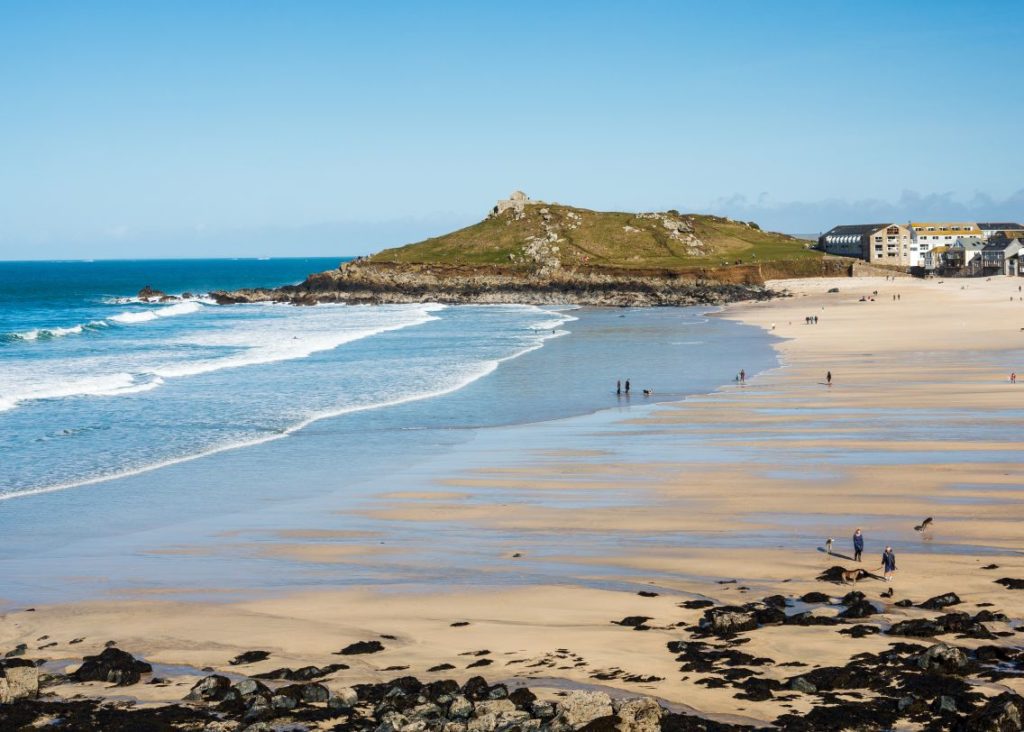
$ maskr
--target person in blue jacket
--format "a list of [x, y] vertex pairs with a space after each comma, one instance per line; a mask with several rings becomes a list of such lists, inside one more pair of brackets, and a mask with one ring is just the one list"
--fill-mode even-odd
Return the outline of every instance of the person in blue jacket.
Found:
[[895, 556], [891, 546], [886, 546], [882, 556], [882, 566], [878, 569], [883, 569], [886, 582], [891, 582], [893, 574], [896, 568]]
[[855, 561], [861, 562], [862, 553], [864, 548], [864, 540], [861, 529], [857, 528], [854, 533], [853, 537], [854, 557]]

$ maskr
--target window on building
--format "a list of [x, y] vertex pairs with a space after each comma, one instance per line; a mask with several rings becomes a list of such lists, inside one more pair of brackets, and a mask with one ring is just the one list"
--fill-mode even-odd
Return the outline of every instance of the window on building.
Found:
[[876, 252], [877, 250], [879, 253], [882, 249], [882, 245], [878, 244], [876, 244], [874, 248]]
[[880, 236], [875, 236], [873, 241], [880, 242], [882, 241], [882, 237]]

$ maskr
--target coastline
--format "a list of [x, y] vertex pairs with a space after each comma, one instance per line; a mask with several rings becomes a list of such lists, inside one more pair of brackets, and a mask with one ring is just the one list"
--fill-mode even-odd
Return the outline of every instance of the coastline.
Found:
[[[392, 491], [363, 514], [401, 526], [478, 526], [496, 534], [507, 550], [478, 562], [479, 584], [523, 558], [526, 586], [494, 589], [426, 588], [328, 590], [233, 603], [150, 600], [85, 603], [9, 613], [0, 622], [0, 648], [55, 633], [87, 639], [79, 645], [60, 640], [42, 656], [68, 660], [100, 649], [115, 627], [120, 645], [155, 662], [222, 669], [236, 653], [258, 647], [271, 648], [273, 657], [245, 671], [330, 661], [336, 646], [393, 634], [385, 650], [326, 680], [331, 689], [387, 680], [401, 673], [463, 681], [476, 672], [462, 654], [485, 648], [496, 663], [481, 669], [492, 681], [513, 678], [540, 689], [551, 675], [582, 685], [598, 683], [687, 705], [703, 714], [765, 725], [785, 713], [808, 714], [821, 700], [804, 693], [737, 702], [735, 686], [697, 684], [715, 673], [679, 674], [677, 655], [664, 649], [700, 620], [704, 608], [679, 608], [678, 603], [707, 598], [729, 605], [776, 595], [798, 598], [809, 592], [847, 593], [814, 577], [837, 562], [816, 549], [833, 532], [843, 550], [853, 525], [866, 526], [871, 568], [883, 540], [896, 545], [900, 564], [892, 598], [882, 598], [883, 583], [867, 580], [857, 587], [882, 611], [861, 624], [930, 617], [935, 614], [893, 604], [910, 596], [915, 603], [954, 590], [967, 610], [987, 601], [1014, 620], [1024, 617], [1023, 595], [993, 583], [996, 578], [1024, 576], [1017, 526], [1024, 515], [1014, 466], [1020, 443], [1007, 436], [1023, 421], [1019, 406], [1008, 402], [1005, 375], [1012, 367], [1012, 314], [1024, 310], [1013, 283], [1003, 279], [956, 291], [961, 283], [891, 282], [874, 279], [788, 281], [793, 298], [728, 306], [719, 316], [759, 326], [773, 335], [782, 366], [749, 381], [584, 430], [587, 450], [559, 448], [560, 424], [548, 425], [540, 447], [512, 460], [512, 449], [491, 446], [476, 465], [454, 470], [426, 491]], [[881, 653], [892, 639], [883, 633], [848, 639], [830, 626], [780, 625], [750, 631], [744, 651], [773, 660], [764, 678], [785, 680], [789, 661], [842, 666], [857, 652]], [[389, 554], [366, 537], [314, 534], [266, 548], [268, 559], [296, 552], [326, 563], [366, 564]], [[182, 674], [172, 687], [131, 689], [147, 702], [179, 700], [200, 674]], [[563, 583], [530, 582], [530, 562], [566, 571]], [[651, 630], [639, 634], [614, 622], [643, 613]], [[913, 531], [913, 524], [934, 513], [937, 525], [927, 541]], [[990, 629], [1012, 634], [994, 643], [1016, 648], [1015, 626], [996, 623]], [[585, 665], [564, 668], [555, 650], [569, 648]], [[966, 313], [963, 321], [931, 317], [945, 308]], [[813, 612], [831, 618], [841, 607], [827, 602]], [[997, 686], [1021, 692], [1024, 682], [1003, 678]], [[58, 694], [82, 692], [81, 684], [54, 687]], [[797, 322], [807, 313], [821, 316], [816, 327]], [[733, 544], [714, 548], [713, 536], [733, 537]], [[832, 387], [820, 383], [826, 369], [836, 375]], [[444, 662], [456, 667], [441, 673], [426, 670]], [[609, 589], [585, 585], [599, 575]], [[876, 302], [854, 299], [878, 289]], [[694, 546], [679, 540], [680, 533], [696, 535]], [[995, 573], [978, 569], [984, 563], [998, 563]], [[657, 597], [636, 595], [646, 585]], [[970, 650], [982, 642], [957, 640]]]

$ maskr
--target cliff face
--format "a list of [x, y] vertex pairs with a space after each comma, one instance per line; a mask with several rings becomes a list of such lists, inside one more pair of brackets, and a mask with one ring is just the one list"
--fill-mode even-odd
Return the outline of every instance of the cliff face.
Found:
[[846, 273], [849, 265], [831, 260], [816, 260], [799, 266], [792, 273], [778, 263], [683, 271], [596, 268], [560, 269], [545, 274], [499, 267], [385, 263], [362, 260], [344, 264], [337, 269], [312, 275], [299, 285], [276, 288], [210, 293], [218, 303], [275, 302], [309, 305], [324, 302], [371, 303], [413, 303], [418, 302], [473, 303], [574, 304], [600, 306], [652, 306], [714, 304], [751, 299], [765, 299], [776, 295], [763, 286], [766, 279], [789, 276], [809, 276]]

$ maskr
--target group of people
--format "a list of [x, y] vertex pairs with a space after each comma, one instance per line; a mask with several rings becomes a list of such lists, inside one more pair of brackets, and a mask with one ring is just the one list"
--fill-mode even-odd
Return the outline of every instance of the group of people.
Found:
[[815, 326], [818, 322], [818, 316], [814, 315], [810, 316], [805, 317], [805, 324], [815, 324]]
[[[893, 575], [896, 570], [896, 564], [894, 552], [891, 546], [886, 546], [881, 557], [881, 565], [876, 571], [884, 571], [884, 577], [886, 582], [891, 582]], [[854, 555], [854, 561], [861, 562], [864, 549], [864, 537], [861, 528], [857, 528], [852, 536]], [[833, 540], [831, 537], [826, 540], [826, 552], [831, 556]]]
[[[625, 395], [629, 397], [631, 388], [630, 380], [626, 379], [623, 391], [623, 383], [621, 380], [617, 381], [616, 392], [617, 396]], [[653, 396], [653, 389], [643, 389], [643, 396]]]

